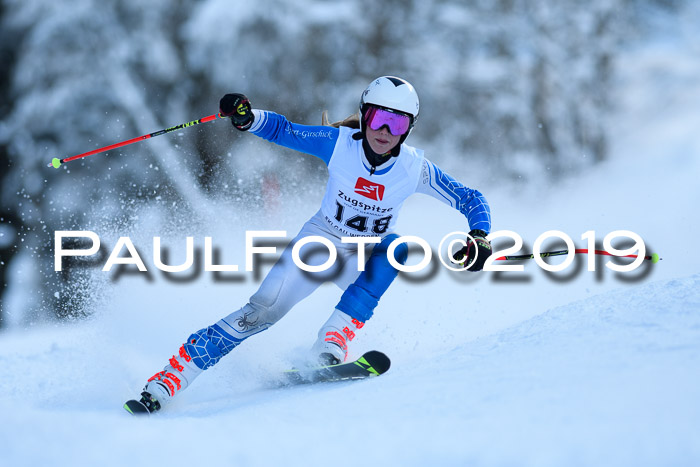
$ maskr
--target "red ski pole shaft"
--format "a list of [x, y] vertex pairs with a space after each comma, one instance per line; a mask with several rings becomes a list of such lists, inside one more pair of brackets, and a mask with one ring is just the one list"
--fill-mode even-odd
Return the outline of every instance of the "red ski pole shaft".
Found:
[[[616, 255], [604, 250], [594, 250], [591, 252], [586, 249], [575, 249], [573, 253], [580, 254], [587, 254], [591, 253], [597, 255], [602, 255], [620, 257], [635, 258], [639, 255]], [[524, 255], [513, 255], [496, 258], [497, 261], [514, 260], [519, 260], [534, 259], [535, 254], [528, 254]], [[545, 257], [566, 255], [570, 252], [567, 250], [557, 250], [559, 251], [543, 252], [538, 255], [541, 257]], [[644, 260], [649, 260], [655, 263], [662, 259], [659, 255], [654, 253], [654, 254], [644, 256]]]
[[214, 114], [209, 116], [172, 127], [144, 135], [90, 151], [63, 159], [56, 158], [52, 159], [52, 162], [47, 166], [51, 167], [58, 168], [63, 164], [67, 162], [86, 157], [96, 154], [108, 151], [121, 147], [168, 133], [202, 123], [210, 122], [221, 116], [217, 114]]

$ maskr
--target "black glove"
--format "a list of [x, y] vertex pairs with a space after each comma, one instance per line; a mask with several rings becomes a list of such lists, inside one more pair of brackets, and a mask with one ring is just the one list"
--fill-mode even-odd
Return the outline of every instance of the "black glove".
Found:
[[[473, 229], [468, 233], [473, 239], [467, 239], [468, 244], [458, 251], [453, 257], [457, 262], [470, 271], [482, 271], [487, 258], [492, 255], [492, 250], [490, 242], [486, 238], [487, 235], [485, 231], [478, 229]], [[466, 267], [473, 262], [470, 267]]]
[[254, 121], [254, 116], [249, 99], [243, 94], [233, 93], [235, 94], [226, 94], [220, 101], [220, 115], [226, 117], [230, 117], [233, 126], [239, 130], [246, 131], [251, 127]]

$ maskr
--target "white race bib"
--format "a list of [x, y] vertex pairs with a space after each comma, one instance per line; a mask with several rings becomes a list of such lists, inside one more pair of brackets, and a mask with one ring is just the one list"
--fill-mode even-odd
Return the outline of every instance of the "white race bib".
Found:
[[379, 166], [374, 174], [370, 175], [370, 171], [363, 162], [363, 155], [362, 141], [353, 139], [351, 135], [358, 130], [341, 127], [339, 137], [328, 165], [329, 178], [321, 209], [327, 222], [342, 236], [369, 236], [382, 237], [387, 233], [393, 231], [399, 211], [405, 199], [415, 192], [421, 172], [424, 158], [423, 151], [404, 144], [396, 161], [390, 169], [385, 171]]

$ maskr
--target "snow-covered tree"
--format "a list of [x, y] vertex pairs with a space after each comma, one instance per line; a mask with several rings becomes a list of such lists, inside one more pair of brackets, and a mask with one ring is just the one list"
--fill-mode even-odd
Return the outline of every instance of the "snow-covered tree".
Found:
[[[0, 80], [0, 162], [1, 166], [0, 296], [9, 283], [40, 294], [26, 309], [53, 310], [59, 316], [80, 315], [91, 290], [88, 272], [76, 266], [64, 277], [53, 272], [53, 231], [74, 229], [127, 228], [146, 205], [165, 216], [192, 215], [221, 198], [242, 208], [262, 204], [264, 197], [251, 198], [250, 193], [263, 191], [264, 185], [295, 186], [302, 177], [324, 178], [322, 164], [312, 158], [267, 154], [268, 148], [220, 122], [75, 162], [58, 171], [45, 167], [52, 157], [65, 157], [214, 113], [225, 92], [246, 92], [255, 106], [280, 112], [301, 123], [318, 124], [325, 108], [338, 120], [357, 110], [359, 94], [369, 80], [384, 73], [405, 77], [415, 85], [422, 100], [421, 117], [411, 140], [429, 151], [441, 165], [458, 176], [461, 165], [486, 162], [495, 179], [541, 180], [540, 172], [559, 178], [607, 157], [607, 120], [614, 105], [615, 57], [621, 43], [635, 30], [628, 22], [644, 17], [643, 10], [665, 2], [660, 0], [595, 0], [591, 2], [531, 0], [389, 0], [377, 3], [367, 0], [230, 2], [223, 0], [185, 1], [3, 0], [1, 52], [8, 66]], [[8, 277], [13, 268], [24, 273]]]

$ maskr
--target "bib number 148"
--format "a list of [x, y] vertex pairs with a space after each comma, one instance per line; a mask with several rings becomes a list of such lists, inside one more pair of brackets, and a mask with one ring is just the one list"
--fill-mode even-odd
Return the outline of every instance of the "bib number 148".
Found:
[[[344, 212], [344, 207], [340, 203], [336, 202], [337, 209], [334, 217], [336, 221], [344, 224], [345, 226], [358, 232], [367, 232], [370, 219], [368, 216], [359, 215], [355, 215], [344, 220], [343, 216]], [[374, 219], [372, 222], [371, 232], [378, 234], [384, 234], [387, 230], [392, 216], [390, 215], [385, 217]]]

